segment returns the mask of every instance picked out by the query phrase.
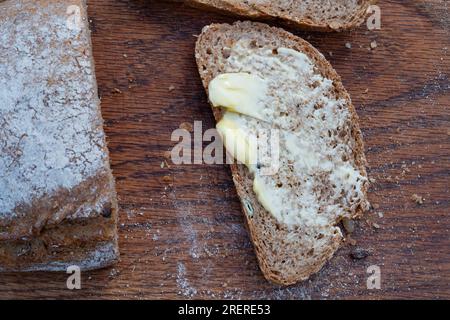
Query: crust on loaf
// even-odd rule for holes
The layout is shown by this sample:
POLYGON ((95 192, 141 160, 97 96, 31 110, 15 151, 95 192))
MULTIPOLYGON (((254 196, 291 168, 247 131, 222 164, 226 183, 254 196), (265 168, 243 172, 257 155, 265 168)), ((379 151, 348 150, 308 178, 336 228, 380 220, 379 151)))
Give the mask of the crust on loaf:
MULTIPOLYGON (((314 254, 313 259, 307 256, 312 245, 308 230, 297 229, 294 233, 301 244, 295 247, 290 246, 285 240, 288 235, 292 235, 290 228, 280 224, 275 218, 260 205, 252 189, 252 178, 250 173, 244 165, 232 164, 231 169, 234 181, 246 219, 246 223, 253 242, 261 270, 267 279, 279 284, 288 285, 307 279, 313 274, 319 271, 332 256, 339 247, 344 237, 336 225, 333 232, 325 238, 320 238, 322 244, 319 252, 314 254), (248 203, 252 208, 254 213, 248 214, 248 203)), ((260 23, 244 22, 237 22, 232 25, 226 24, 215 24, 205 27, 196 44, 196 58, 200 74, 204 87, 208 88, 209 82, 219 74, 226 72, 221 48, 225 47, 230 48, 242 37, 260 39, 276 47, 286 47, 305 53, 315 64, 319 73, 333 81, 334 90, 339 97, 347 102, 352 125, 351 131, 354 139, 354 163, 363 176, 367 176, 365 168, 366 162, 361 132, 358 123, 358 117, 348 94, 342 84, 340 77, 320 52, 305 41, 281 29, 268 26, 260 23)), ((366 208, 366 204, 359 207, 351 214, 352 218, 359 217, 366 208)), ((213 108, 213 112, 217 122, 222 118, 223 112, 221 108, 213 108)), ((367 184, 362 193, 367 193, 367 184)))

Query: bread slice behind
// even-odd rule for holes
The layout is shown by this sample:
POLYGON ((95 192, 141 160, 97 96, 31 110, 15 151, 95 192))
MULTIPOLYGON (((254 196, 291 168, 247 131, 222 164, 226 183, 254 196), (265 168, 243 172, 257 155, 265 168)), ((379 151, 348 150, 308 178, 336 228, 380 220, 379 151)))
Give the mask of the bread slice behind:
POLYGON ((293 0, 282 0, 278 1, 270 0, 251 0, 247 1, 233 0, 186 0, 190 5, 195 7, 212 10, 247 18, 267 20, 280 20, 287 24, 295 26, 304 29, 323 31, 339 31, 351 29, 357 27, 363 23, 370 5, 375 3, 375 0, 338 0, 334 1, 316 0, 309 1, 293 0))

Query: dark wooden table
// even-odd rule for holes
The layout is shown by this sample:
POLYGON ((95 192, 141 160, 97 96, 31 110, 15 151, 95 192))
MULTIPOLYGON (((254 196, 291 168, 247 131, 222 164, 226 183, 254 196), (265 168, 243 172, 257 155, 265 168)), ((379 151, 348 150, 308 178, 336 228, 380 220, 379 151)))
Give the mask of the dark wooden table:
POLYGON ((352 237, 357 245, 345 245, 320 273, 303 283, 287 288, 275 286, 265 281, 259 270, 254 253, 243 223, 243 219, 228 167, 219 165, 172 165, 166 155, 176 143, 171 141, 171 132, 180 126, 187 127, 195 121, 202 121, 204 129, 213 127, 213 118, 197 73, 193 55, 194 43, 203 26, 213 22, 232 22, 232 18, 190 9, 181 4, 156 1, 90 0, 89 6, 98 81, 113 167, 120 199, 120 233, 121 261, 116 267, 82 274, 82 290, 72 291, 66 290, 66 274, 12 274, 0 276, 0 298, 87 298, 132 299, 230 298, 309 299, 367 298, 372 299, 403 298, 450 298, 450 54, 450 18, 448 1, 379 1, 382 15, 382 30, 369 32, 365 26, 354 32, 338 34, 299 33, 324 53, 340 74, 356 105, 365 139, 370 177, 374 180, 369 197, 375 208, 360 221, 352 237), (381 269, 381 290, 367 290, 367 266, 378 265, 381 269), (351 259, 350 253, 356 246, 368 250, 372 255, 362 260, 351 259), (423 205, 415 201, 423 196, 423 205), (369 48, 374 40, 377 47, 369 48))

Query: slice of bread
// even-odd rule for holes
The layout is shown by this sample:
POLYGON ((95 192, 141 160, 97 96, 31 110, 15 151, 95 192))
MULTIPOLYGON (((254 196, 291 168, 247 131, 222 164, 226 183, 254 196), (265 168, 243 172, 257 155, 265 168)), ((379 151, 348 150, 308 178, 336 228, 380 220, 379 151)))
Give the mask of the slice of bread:
POLYGON ((334 1, 322 0, 314 0, 308 1, 296 0, 282 0, 278 1, 270 0, 251 0, 247 1, 235 0, 186 0, 191 6, 254 19, 271 20, 280 20, 288 24, 304 29, 322 31, 339 31, 351 29, 360 25, 364 22, 369 6, 377 1, 375 0, 338 0, 334 1))
POLYGON ((118 208, 114 180, 111 172, 97 89, 85 0, 0 0, 0 99, 0 271, 33 271, 37 270, 64 271, 71 265, 77 265, 85 270, 109 266, 119 259, 117 232, 118 208))
POLYGON ((343 239, 343 235, 338 225, 344 218, 349 219, 357 218, 368 206, 366 195, 368 184, 365 166, 364 148, 356 112, 338 74, 320 53, 307 42, 281 29, 254 22, 237 22, 233 25, 215 24, 205 27, 196 44, 196 59, 203 84, 206 90, 212 80, 224 73, 249 73, 267 82, 267 92, 263 106, 268 122, 213 106, 214 116, 218 122, 224 119, 237 122, 243 130, 253 133, 262 128, 280 130, 280 144, 279 169, 275 175, 261 175, 258 169, 251 170, 243 164, 231 164, 231 170, 260 266, 266 278, 276 283, 287 285, 306 279, 314 273, 318 272, 339 247, 343 239), (270 196, 270 201, 265 201, 260 194, 261 188, 254 187, 254 180, 262 184, 270 196))

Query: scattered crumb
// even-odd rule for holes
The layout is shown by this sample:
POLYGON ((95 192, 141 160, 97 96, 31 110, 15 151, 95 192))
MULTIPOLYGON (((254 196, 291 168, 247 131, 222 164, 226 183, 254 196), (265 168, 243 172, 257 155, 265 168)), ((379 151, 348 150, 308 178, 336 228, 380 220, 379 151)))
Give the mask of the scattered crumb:
POLYGON ((187 122, 182 122, 184 123, 181 123, 179 127, 180 129, 184 129, 190 132, 192 132, 193 128, 192 124, 187 122))
POLYGON ((170 159, 171 157, 171 151, 165 151, 164 154, 163 154, 166 159, 170 159))
POLYGON ((379 204, 373 204, 373 207, 375 210, 379 209, 380 205, 379 207, 379 204))
POLYGON ((163 181, 166 182, 171 182, 171 180, 170 176, 166 176, 168 175, 164 176, 163 177, 163 181))
POLYGON ((357 243, 357 241, 355 239, 351 238, 351 235, 347 235, 347 238, 346 236, 345 241, 351 245, 351 246, 355 246, 357 243))
POLYGON ((421 205, 424 203, 424 199, 423 197, 416 194, 414 194, 411 196, 411 200, 415 202, 416 204, 421 205))
POLYGON ((171 91, 175 90, 175 86, 171 85, 171 87, 170 85, 168 89, 171 93, 171 91))
POLYGON ((382 212, 377 212, 377 214, 379 218, 383 218, 384 217, 384 213, 382 212))
POLYGON ((351 258, 352 258, 356 260, 361 260, 367 258, 370 254, 370 252, 369 251, 364 249, 360 247, 355 247, 351 252, 350 254, 351 258))
POLYGON ((129 56, 127 54, 123 54, 123 57, 126 58, 129 56))
POLYGON ((112 91, 112 93, 119 94, 123 93, 122 92, 119 88, 114 88, 112 91))
POLYGON ((120 273, 117 269, 113 268, 113 270, 112 268, 109 274, 109 277, 112 278, 113 278, 119 275, 120 273))
POLYGON ((378 46, 376 41, 372 41, 370 45, 371 49, 374 49, 378 46))
POLYGON ((347 49, 351 49, 352 48, 352 44, 349 42, 348 41, 345 45, 345 46, 347 49))
POLYGON ((372 224, 373 228, 378 229, 380 229, 381 228, 379 224, 375 223, 372 224))
POLYGON ((160 165, 161 168, 164 168, 165 164, 165 163, 163 160, 160 165))

